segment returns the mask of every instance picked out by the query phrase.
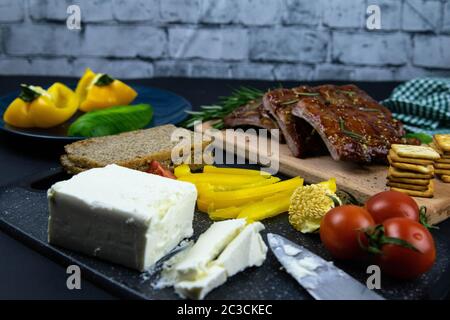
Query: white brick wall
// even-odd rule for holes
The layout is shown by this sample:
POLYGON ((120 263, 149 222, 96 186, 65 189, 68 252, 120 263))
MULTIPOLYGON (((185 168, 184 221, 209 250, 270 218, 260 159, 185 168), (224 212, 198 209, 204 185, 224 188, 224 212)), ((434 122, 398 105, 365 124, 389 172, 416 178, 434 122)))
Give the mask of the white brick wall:
POLYGON ((450 0, 145 0, 0 0, 0 74, 23 74, 79 76, 87 66, 124 78, 155 77, 170 77, 174 76, 279 80, 404 80, 419 76, 450 76, 450 0), (82 31, 71 31, 66 28, 67 7, 72 4, 80 5, 82 17, 82 31), (366 9, 371 3, 381 7, 381 30, 366 30, 366 9))

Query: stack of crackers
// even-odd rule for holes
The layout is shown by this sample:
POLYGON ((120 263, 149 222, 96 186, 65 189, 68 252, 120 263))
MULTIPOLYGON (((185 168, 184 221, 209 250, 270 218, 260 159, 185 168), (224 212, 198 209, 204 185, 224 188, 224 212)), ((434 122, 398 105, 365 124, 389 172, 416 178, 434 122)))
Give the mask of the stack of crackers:
POLYGON ((450 134, 437 134, 433 136, 433 141, 432 145, 435 150, 441 155, 441 158, 434 163, 435 171, 436 175, 438 175, 442 181, 446 183, 450 183, 450 134))
POLYGON ((390 165, 387 184, 393 190, 402 192, 412 196, 433 198, 434 188, 433 180, 435 171, 434 164, 436 160, 440 159, 439 153, 429 146, 404 145, 398 144, 393 144, 389 153, 388 158, 390 165))

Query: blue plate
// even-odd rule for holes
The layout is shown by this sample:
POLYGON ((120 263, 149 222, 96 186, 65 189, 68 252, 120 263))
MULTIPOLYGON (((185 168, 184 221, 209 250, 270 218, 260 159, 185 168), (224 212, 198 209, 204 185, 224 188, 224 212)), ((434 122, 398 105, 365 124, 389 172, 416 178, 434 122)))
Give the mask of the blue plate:
MULTIPOLYGON (((193 109, 191 105, 185 98, 168 91, 151 87, 137 86, 137 85, 132 88, 137 91, 138 96, 131 104, 148 103, 153 107, 154 113, 152 121, 147 126, 147 128, 171 123, 175 124, 184 120, 189 115, 184 111, 193 109)), ((0 130, 6 131, 18 135, 41 139, 62 140, 81 140, 85 137, 71 137, 67 136, 67 131, 71 123, 84 113, 80 112, 76 113, 73 117, 63 124, 52 128, 46 129, 32 128, 34 129, 26 129, 14 127, 7 124, 3 121, 3 115, 6 109, 13 100, 19 95, 19 91, 16 91, 0 98, 0 130)))

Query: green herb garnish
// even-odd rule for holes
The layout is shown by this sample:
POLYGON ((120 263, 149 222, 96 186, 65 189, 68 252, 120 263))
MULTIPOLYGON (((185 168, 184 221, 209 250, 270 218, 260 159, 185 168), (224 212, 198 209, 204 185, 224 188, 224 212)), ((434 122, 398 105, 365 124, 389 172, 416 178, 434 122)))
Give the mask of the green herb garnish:
POLYGON ((350 137, 360 141, 365 142, 365 140, 363 136, 359 134, 346 129, 345 127, 345 123, 343 119, 341 118, 339 118, 339 125, 341 132, 350 137))
POLYGON ((95 83, 96 86, 106 86, 110 84, 115 80, 107 74, 102 74, 95 83))
POLYGON ((360 107, 359 109, 360 111, 369 112, 382 112, 379 109, 371 108, 360 107))
POLYGON ((151 120, 153 115, 153 108, 148 104, 140 104, 136 105, 119 106, 88 112, 80 117, 69 127, 68 134, 70 136, 92 137, 110 135, 144 128, 151 120))
POLYGON ((212 127, 219 129, 223 128, 223 118, 239 107, 247 104, 253 101, 261 99, 265 93, 257 89, 246 87, 241 87, 238 89, 233 90, 231 95, 226 97, 220 97, 218 104, 206 106, 201 106, 199 111, 186 111, 190 116, 190 118, 184 121, 181 125, 188 128, 193 127, 195 122, 200 121, 202 122, 210 120, 217 120, 212 127))
POLYGON ((346 94, 352 97, 352 96, 356 94, 356 93, 352 91, 342 90, 336 90, 341 93, 346 94))
POLYGON ((299 99, 295 99, 291 100, 280 103, 280 105, 289 105, 295 103, 299 101, 299 99))
POLYGON ((433 140, 432 136, 429 135, 425 133, 410 133, 403 136, 406 138, 415 138, 421 141, 422 144, 428 144, 432 142, 433 140))
POLYGON ((316 93, 300 92, 296 92, 297 95, 304 96, 320 96, 320 93, 316 93))

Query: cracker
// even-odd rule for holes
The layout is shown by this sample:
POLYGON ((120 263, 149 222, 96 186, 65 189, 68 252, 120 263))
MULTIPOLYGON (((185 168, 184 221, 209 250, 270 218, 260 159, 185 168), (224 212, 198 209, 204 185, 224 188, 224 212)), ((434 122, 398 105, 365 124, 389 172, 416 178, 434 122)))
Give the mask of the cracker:
POLYGON ((445 169, 450 170, 450 163, 437 163, 437 162, 434 165, 436 170, 437 169, 445 169))
POLYGON ((434 138, 433 141, 428 145, 432 148, 442 156, 443 154, 443 152, 434 141, 434 138))
POLYGON ((428 187, 429 183, 426 185, 418 185, 412 184, 400 183, 391 181, 387 181, 387 186, 404 189, 411 190, 420 191, 424 191, 428 190, 428 187))
POLYGON ((433 138, 435 143, 436 143, 439 148, 445 152, 443 153, 450 153, 450 134, 435 134, 433 138))
POLYGON ((450 175, 450 169, 435 169, 435 173, 439 175, 450 175))
POLYGON ((441 175, 440 178, 443 182, 448 183, 450 183, 450 175, 441 175))
POLYGON ((440 158, 439 153, 432 148, 428 146, 424 145, 420 146, 414 145, 410 145, 394 144, 390 146, 392 149, 398 156, 406 158, 414 158, 421 159, 436 160, 440 158))
POLYGON ((448 158, 442 158, 440 159, 435 161, 435 163, 439 163, 450 164, 450 158, 446 159, 448 158))
POLYGON ((411 164, 395 162, 392 162, 391 165, 401 170, 408 171, 410 171, 425 174, 434 174, 434 167, 431 165, 423 165, 411 164))
POLYGON ((407 158, 398 156, 394 151, 394 150, 391 149, 389 152, 388 157, 389 162, 397 162, 415 164, 425 165, 429 165, 433 164, 433 160, 420 159, 414 158, 407 158))
POLYGON ((434 185, 432 181, 431 181, 429 186, 427 190, 425 191, 410 190, 401 188, 392 187, 391 190, 396 191, 402 192, 407 194, 411 196, 418 197, 432 198, 434 193, 434 185))
POLYGON ((396 191, 404 193, 414 197, 433 198, 434 194, 435 193, 431 190, 422 191, 410 190, 392 187, 391 189, 392 191, 396 191))
POLYGON ((408 178, 404 178, 398 177, 388 176, 388 180, 391 182, 400 183, 410 184, 417 185, 428 186, 430 181, 430 179, 420 179, 408 178))
POLYGON ((388 172, 389 176, 403 178, 423 179, 429 179, 433 178, 433 174, 424 174, 413 172, 403 171, 394 167, 390 166, 388 172))

